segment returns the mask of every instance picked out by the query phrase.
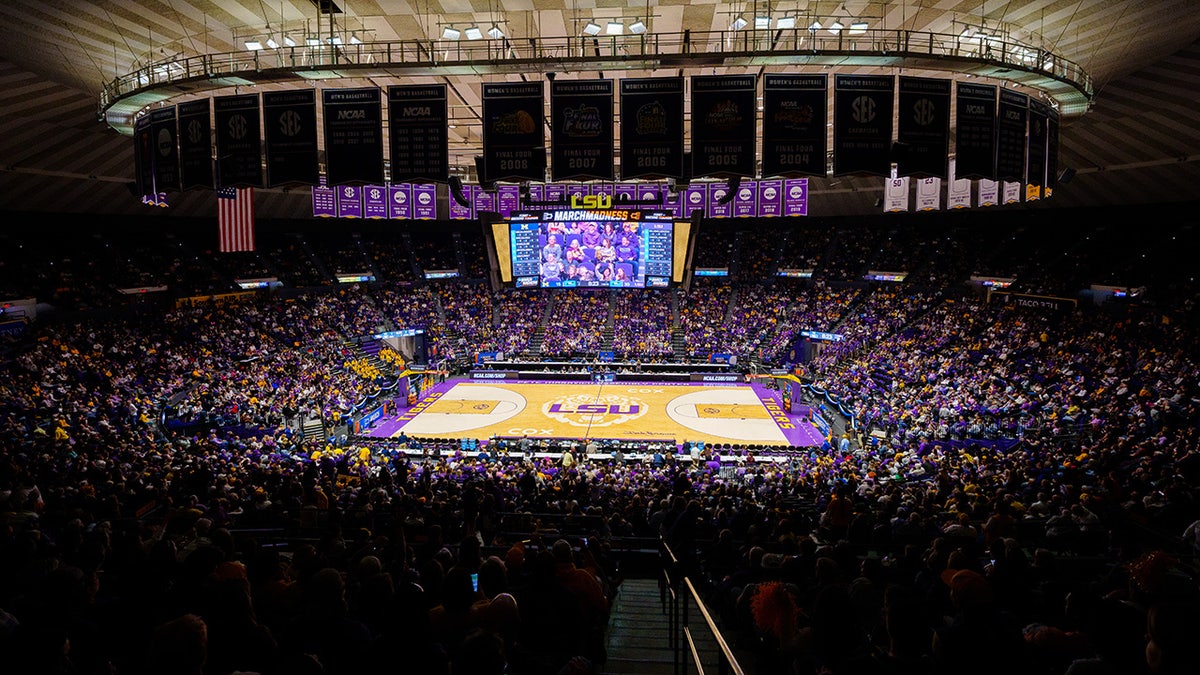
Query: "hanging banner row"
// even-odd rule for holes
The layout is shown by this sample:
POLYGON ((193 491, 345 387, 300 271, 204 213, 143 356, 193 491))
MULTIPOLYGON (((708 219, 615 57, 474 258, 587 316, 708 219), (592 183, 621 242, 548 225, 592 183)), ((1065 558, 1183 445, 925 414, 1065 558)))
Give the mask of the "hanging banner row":
MULTIPOLYGON (((550 83, 550 141, 547 153, 544 82, 482 83, 480 181, 545 182, 549 154, 551 180, 608 181, 620 180, 639 180, 826 176, 831 153, 833 175, 948 177, 952 109, 955 123, 954 151, 960 178, 1023 182, 1039 189, 1054 187, 1057 172, 1059 119, 1057 111, 1042 101, 1008 88, 943 79, 885 75, 834 75, 830 126, 828 76, 824 74, 768 74, 761 76, 761 133, 757 132, 760 77, 751 75, 633 78, 618 80, 555 80, 550 83), (684 95, 690 81, 690 126, 685 130, 684 95), (619 116, 615 115, 615 82, 620 88, 619 116), (690 131, 690 152, 685 152, 685 131, 690 131)), ((322 89, 322 116, 318 117, 316 90, 305 89, 214 97, 153 109, 135 122, 136 175, 143 194, 202 187, 268 187, 319 184, 318 118, 324 133, 324 174, 330 186, 384 184, 386 144, 389 182, 446 182, 449 176, 447 91, 445 85, 387 86, 387 143, 384 136, 383 92, 378 88, 322 89)))

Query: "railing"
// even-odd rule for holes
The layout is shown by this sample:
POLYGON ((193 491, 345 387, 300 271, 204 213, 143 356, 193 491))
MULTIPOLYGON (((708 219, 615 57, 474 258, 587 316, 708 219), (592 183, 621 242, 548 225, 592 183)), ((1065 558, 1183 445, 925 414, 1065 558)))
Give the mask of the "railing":
MULTIPOLYGON (((657 67, 668 61, 673 66, 686 66, 689 61, 710 65, 719 57, 722 65, 866 64, 870 58, 892 66, 900 59, 928 59, 921 67, 954 71, 956 64, 943 63, 946 59, 991 64, 1068 84, 1087 102, 1095 95, 1091 79, 1080 65, 1043 49, 1014 40, 997 38, 966 38, 952 34, 902 30, 876 29, 853 35, 844 30, 835 35, 803 28, 780 30, 717 31, 588 37, 584 36, 483 39, 472 41, 426 40, 377 41, 340 45, 301 45, 264 50, 226 52, 158 60, 105 83, 99 97, 100 117, 123 98, 148 90, 194 80, 230 78, 217 86, 234 86, 238 75, 284 74, 338 68, 337 77, 351 77, 350 70, 400 69, 427 74, 452 66, 471 66, 478 72, 522 72, 537 68, 567 72, 595 71, 598 63, 618 62, 628 66, 657 67)), ((1004 80, 1011 76, 991 74, 1004 80)))
POLYGON ((665 541, 659 541, 663 565, 660 583, 661 599, 668 614, 669 646, 673 652, 673 672, 678 675, 689 672, 689 661, 693 669, 701 675, 712 672, 722 675, 744 675, 743 670, 685 570, 685 566, 675 555, 665 541), (691 622, 691 608, 695 609, 701 619, 694 626, 691 622))

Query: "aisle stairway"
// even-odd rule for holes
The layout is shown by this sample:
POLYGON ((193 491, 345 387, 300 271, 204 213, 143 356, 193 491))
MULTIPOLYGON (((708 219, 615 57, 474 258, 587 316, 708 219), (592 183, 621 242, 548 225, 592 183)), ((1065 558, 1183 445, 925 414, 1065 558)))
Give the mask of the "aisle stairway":
POLYGON ((658 579, 626 579, 622 581, 612 605, 606 638, 607 659, 601 672, 607 675, 668 675, 673 673, 673 657, 669 641, 669 618, 660 599, 658 579))

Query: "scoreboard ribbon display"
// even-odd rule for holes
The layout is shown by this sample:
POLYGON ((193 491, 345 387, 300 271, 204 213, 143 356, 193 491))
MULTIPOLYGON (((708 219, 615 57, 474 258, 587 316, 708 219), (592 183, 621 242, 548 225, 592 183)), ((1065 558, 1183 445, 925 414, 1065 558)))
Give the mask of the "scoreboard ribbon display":
POLYGON ((683 174, 684 136, 684 77, 663 77, 659 78, 637 78, 621 80, 620 121, 621 179, 650 178, 681 178, 683 174))
POLYGON ((560 80, 551 82, 551 142, 552 160, 551 169, 553 180, 588 179, 614 180, 614 89, 612 80, 560 80))
POLYGON ((378 184, 384 180, 383 163, 381 96, 379 89, 374 87, 351 89, 326 89, 322 91, 326 161, 326 174, 329 185, 339 185, 349 183, 378 184))
POLYGON ((213 173, 211 140, 212 134, 210 116, 210 99, 204 98, 178 104, 179 153, 180 159, 180 187, 185 190, 195 187, 213 188, 213 173))
POLYGON ((897 138, 900 150, 895 158, 898 175, 946 178, 948 164, 951 80, 909 77, 901 76, 899 80, 899 108, 897 138))
POLYGON ((540 181, 545 179, 546 155, 543 112, 543 82, 482 83, 484 181, 489 183, 501 180, 529 180, 540 181))
POLYGON ((827 76, 823 74, 813 75, 768 75, 764 77, 764 108, 762 162, 763 176, 825 176, 827 167, 827 76))
POLYGON ((389 136, 391 177, 393 181, 416 181, 447 182, 449 175, 448 142, 447 130, 448 118, 447 89, 445 84, 388 87, 389 136))
POLYGON ((890 149, 892 136, 895 80, 894 76, 835 75, 834 175, 890 175, 891 162, 890 149))
POLYGON ((754 75, 731 76, 692 76, 691 81, 692 176, 697 177, 715 177, 754 176, 756 160, 755 153, 756 101, 757 81, 754 75))
POLYGON ((319 180, 319 151, 317 139, 316 91, 303 89, 275 92, 264 92, 263 97, 263 108, 265 125, 268 187, 293 184, 316 185, 319 180))
POLYGON ((213 97, 216 137, 217 159, 217 187, 263 187, 261 142, 260 103, 258 94, 237 95, 213 97))

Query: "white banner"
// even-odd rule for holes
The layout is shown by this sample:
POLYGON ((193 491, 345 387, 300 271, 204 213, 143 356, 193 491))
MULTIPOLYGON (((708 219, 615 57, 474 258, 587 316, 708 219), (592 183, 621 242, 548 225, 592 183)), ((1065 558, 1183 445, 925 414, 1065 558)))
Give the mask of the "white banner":
POLYGON ((917 186, 916 209, 920 211, 940 210, 941 185, 942 181, 940 177, 927 177, 919 180, 917 186))
POLYGON ((949 174, 947 190, 947 209, 953 210, 971 207, 971 179, 956 179, 955 174, 956 168, 955 159, 951 158, 949 162, 949 174))
POLYGON ((1017 182, 1003 182, 1003 190, 1004 204, 1020 203, 1020 191, 1021 183, 1017 182))
POLYGON ((907 212, 909 209, 909 187, 910 177, 893 177, 886 180, 885 189, 885 212, 907 212))
POLYGON ((977 184, 978 186, 978 206, 995 206, 999 204, 999 183, 995 181, 984 179, 980 179, 977 184))

